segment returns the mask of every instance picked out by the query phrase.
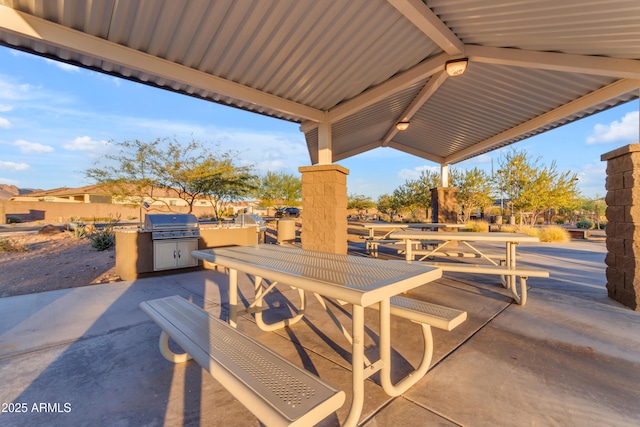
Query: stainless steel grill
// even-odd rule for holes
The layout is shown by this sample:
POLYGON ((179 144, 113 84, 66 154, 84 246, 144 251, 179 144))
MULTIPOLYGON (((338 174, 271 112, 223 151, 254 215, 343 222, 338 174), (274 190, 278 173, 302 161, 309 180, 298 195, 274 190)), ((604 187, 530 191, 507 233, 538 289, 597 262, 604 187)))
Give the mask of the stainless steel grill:
POLYGON ((151 232, 153 240, 171 239, 200 238, 199 226, 197 218, 191 214, 146 214, 144 226, 144 231, 151 232))

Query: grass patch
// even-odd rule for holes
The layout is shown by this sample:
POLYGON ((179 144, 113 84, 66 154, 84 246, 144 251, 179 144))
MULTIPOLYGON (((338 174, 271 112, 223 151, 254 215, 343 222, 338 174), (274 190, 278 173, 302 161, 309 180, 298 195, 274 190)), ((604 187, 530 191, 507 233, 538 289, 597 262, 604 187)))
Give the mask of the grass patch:
POLYGON ((489 230, 489 224, 487 221, 477 220, 471 220, 473 221, 469 221, 463 229, 464 231, 479 232, 488 232, 489 230))
POLYGON ((567 242, 571 240, 569 232, 561 226, 553 225, 542 227, 536 227, 524 225, 521 226, 517 225, 506 225, 501 227, 500 231, 507 232, 515 232, 522 233, 539 238, 541 242, 567 242))
POLYGON ((541 228, 539 237, 542 242, 567 242, 571 240, 570 235, 568 231, 562 227, 558 226, 546 226, 548 227, 541 228))

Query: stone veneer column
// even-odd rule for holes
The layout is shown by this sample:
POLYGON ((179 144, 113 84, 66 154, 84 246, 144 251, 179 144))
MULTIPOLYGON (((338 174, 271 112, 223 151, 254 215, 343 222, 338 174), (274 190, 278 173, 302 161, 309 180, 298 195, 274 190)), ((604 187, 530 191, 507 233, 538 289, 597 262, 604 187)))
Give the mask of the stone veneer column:
POLYGON ((347 194, 346 177, 349 172, 346 168, 333 164, 302 167, 298 167, 302 175, 302 232, 301 236, 302 248, 312 250, 342 254, 347 254, 347 194))
MULTIPOLYGON (((439 187, 431 189, 432 223, 457 223, 458 215, 458 211, 457 194, 460 189, 453 187, 439 187)), ((438 231, 457 231, 457 228, 439 228, 438 231)))
POLYGON ((601 155, 601 161, 607 161, 606 195, 607 211, 606 244, 608 252, 605 259, 608 296, 613 299, 635 310, 640 312, 640 144, 632 144, 601 155))

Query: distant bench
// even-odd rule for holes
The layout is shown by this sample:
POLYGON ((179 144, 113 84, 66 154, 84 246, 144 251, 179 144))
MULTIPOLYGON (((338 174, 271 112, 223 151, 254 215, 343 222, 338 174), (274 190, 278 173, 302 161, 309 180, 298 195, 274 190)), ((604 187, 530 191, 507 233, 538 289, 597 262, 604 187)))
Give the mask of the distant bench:
POLYGON ((505 279, 506 276, 512 276, 519 277, 520 281, 520 291, 519 293, 514 280, 511 291, 516 302, 520 305, 525 305, 527 298, 527 279, 530 277, 549 278, 549 271, 537 268, 527 267, 522 267, 510 268, 504 265, 485 265, 451 262, 425 262, 425 264, 434 267, 441 268, 443 272, 451 272, 475 274, 496 275, 501 276, 501 283, 505 288, 509 288, 505 279))
POLYGON ((345 400, 345 393, 335 388, 309 372, 295 365, 261 344, 179 296, 173 296, 140 303, 140 308, 161 327, 160 351, 167 360, 176 363, 184 362, 192 358, 210 374, 266 426, 308 426, 316 424, 341 407, 345 400), (182 348, 185 354, 176 354, 168 348, 169 336, 182 348))

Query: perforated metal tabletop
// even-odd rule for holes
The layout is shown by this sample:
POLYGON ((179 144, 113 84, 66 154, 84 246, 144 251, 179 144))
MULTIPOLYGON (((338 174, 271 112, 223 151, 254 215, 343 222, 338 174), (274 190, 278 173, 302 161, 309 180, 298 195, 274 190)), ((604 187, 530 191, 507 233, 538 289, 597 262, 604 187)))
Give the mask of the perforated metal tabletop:
POLYGON ((191 254, 196 258, 254 275, 271 278, 280 282, 332 298, 337 298, 356 305, 367 306, 434 280, 441 276, 441 270, 427 266, 397 263, 382 260, 312 251, 275 245, 258 245, 254 246, 229 247, 195 251, 191 254))

